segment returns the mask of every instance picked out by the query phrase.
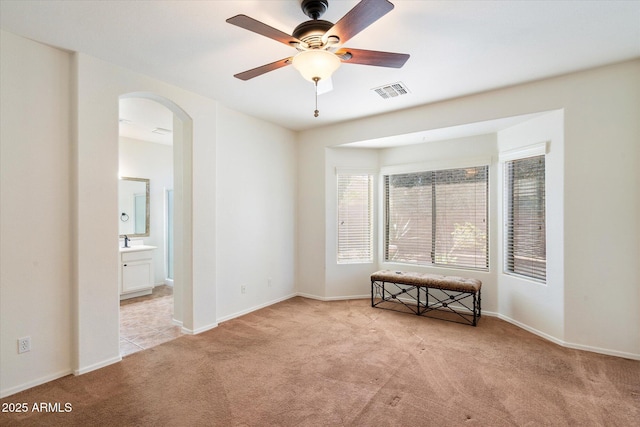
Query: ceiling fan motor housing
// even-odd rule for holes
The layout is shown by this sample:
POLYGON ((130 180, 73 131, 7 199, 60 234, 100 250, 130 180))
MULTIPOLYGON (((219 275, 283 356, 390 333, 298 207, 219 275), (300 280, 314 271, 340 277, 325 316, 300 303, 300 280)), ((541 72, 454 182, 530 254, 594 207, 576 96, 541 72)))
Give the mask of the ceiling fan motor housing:
POLYGON ((324 20, 315 19, 303 22, 294 29, 292 36, 306 43, 311 48, 322 48, 323 46, 322 37, 327 31, 333 27, 334 23, 324 20))
POLYGON ((301 5, 302 11, 310 18, 314 20, 318 19, 325 13, 328 8, 328 0, 302 0, 301 5))

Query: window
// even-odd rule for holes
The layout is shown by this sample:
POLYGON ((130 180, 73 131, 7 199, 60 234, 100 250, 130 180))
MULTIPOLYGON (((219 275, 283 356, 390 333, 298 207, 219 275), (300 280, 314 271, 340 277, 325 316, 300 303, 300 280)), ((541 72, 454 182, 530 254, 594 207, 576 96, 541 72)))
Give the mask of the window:
POLYGON ((545 155, 540 155, 532 157, 505 162, 504 172, 505 192, 505 272, 524 276, 546 282, 546 237, 545 214, 545 155))
POLYGON ((369 174, 345 174, 339 173, 337 177, 338 187, 338 240, 337 259, 338 263, 360 263, 373 262, 373 176, 369 174))
POLYGON ((385 176, 385 261, 423 265, 437 265, 469 268, 488 269, 488 166, 475 167, 391 175, 385 176))

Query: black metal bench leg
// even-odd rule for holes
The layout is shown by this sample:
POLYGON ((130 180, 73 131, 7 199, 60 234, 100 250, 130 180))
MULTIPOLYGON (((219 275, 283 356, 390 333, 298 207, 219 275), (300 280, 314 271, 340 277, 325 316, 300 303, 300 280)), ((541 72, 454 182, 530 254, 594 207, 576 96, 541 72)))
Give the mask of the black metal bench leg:
POLYGON ((424 286, 425 292, 425 298, 424 309, 423 309, 421 314, 425 313, 429 305, 429 288, 428 286, 424 286))
POLYGON ((477 297, 475 292, 473 295, 473 324, 471 324, 475 327, 477 325, 478 309, 478 302, 477 297))
POLYGON ((374 307, 374 282, 375 281, 371 280, 371 307, 374 307))

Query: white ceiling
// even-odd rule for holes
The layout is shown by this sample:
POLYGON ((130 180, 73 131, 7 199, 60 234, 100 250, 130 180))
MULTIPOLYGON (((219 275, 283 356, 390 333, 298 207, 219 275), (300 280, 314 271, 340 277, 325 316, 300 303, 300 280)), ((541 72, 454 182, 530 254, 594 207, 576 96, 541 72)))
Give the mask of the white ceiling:
POLYGON ((119 101, 119 136, 168 145, 173 145, 173 114, 169 109, 157 102, 148 99, 136 98, 121 98, 119 101), (165 130, 171 131, 171 133, 162 132, 165 130))
POLYGON ((368 148, 377 149, 403 146, 438 141, 482 135, 492 134, 540 116, 547 112, 522 115, 460 125, 392 136, 353 142, 341 145, 341 147, 360 148, 368 148))
MULTIPOLYGON (((320 118, 313 118, 314 102, 313 85, 302 78, 293 67, 286 67, 247 81, 235 79, 233 74, 291 56, 295 50, 278 42, 226 23, 225 19, 238 14, 245 14, 287 33, 307 18, 300 9, 299 0, 244 1, 58 1, 0 0, 0 26, 4 30, 71 51, 79 51, 215 99, 229 107, 295 130, 300 130, 494 89, 601 65, 640 57, 640 1, 418 1, 392 0, 396 8, 346 43, 346 47, 407 53, 412 56, 401 70, 344 63, 333 76, 333 90, 319 97, 320 118), (410 94, 385 101, 369 89, 398 81, 409 87, 410 94)), ((357 0, 332 1, 323 19, 335 22, 357 4, 357 0)))

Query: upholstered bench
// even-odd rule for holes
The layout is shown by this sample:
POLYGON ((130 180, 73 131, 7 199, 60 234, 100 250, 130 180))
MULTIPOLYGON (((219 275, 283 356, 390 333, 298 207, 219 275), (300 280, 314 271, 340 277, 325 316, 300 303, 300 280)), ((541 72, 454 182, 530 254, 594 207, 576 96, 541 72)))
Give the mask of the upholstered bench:
POLYGON ((476 326, 481 314, 481 290, 482 282, 478 279, 422 273, 382 270, 371 274, 371 301, 372 307, 383 308, 406 312, 408 310, 414 314, 434 316, 446 320, 455 321, 476 326))

